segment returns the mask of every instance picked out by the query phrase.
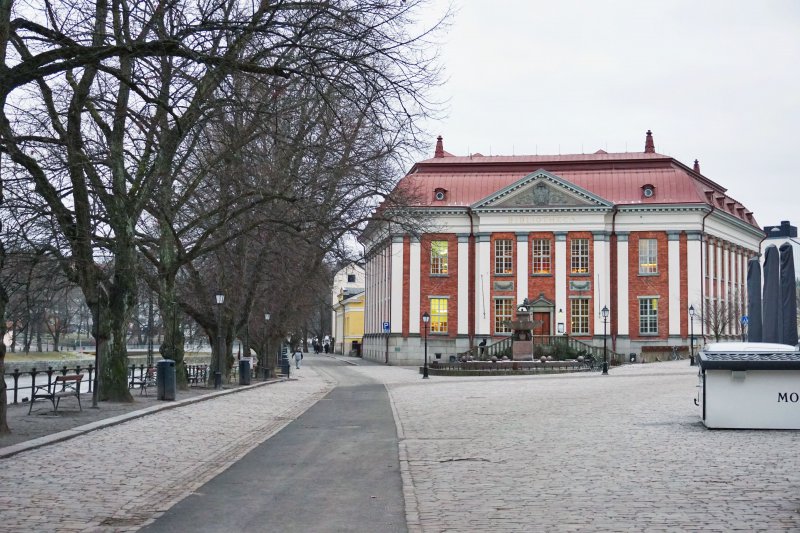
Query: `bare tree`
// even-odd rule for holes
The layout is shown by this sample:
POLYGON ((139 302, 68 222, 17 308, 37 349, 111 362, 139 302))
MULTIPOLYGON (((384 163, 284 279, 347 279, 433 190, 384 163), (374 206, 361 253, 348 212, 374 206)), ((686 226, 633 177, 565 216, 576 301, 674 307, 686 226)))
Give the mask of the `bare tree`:
POLYGON ((739 324, 739 318, 743 312, 743 300, 739 291, 735 291, 728 300, 716 299, 706 299, 699 317, 705 331, 709 333, 717 343, 726 335, 735 330, 739 324))
MULTIPOLYGON (((411 34, 412 14, 423 2, 279 2, 197 4, 178 0, 165 3, 90 2, 86 0, 49 2, 14 13, 12 0, 0 0, 0 143, 19 185, 15 199, 22 206, 28 191, 30 210, 49 222, 51 235, 41 234, 38 245, 59 259, 69 278, 80 286, 95 318, 94 332, 99 353, 100 399, 128 400, 125 345, 128 323, 135 309, 137 232, 145 208, 156 193, 194 195, 194 189, 173 190, 175 180, 200 137, 193 134, 221 110, 215 98, 236 72, 268 79, 301 79, 323 96, 328 85, 341 85, 353 102, 371 102, 373 112, 368 116, 395 125, 396 146, 413 147, 416 136, 415 118, 425 113, 424 91, 436 75, 425 34, 411 34)), ((165 303, 175 291, 165 286, 159 293, 165 303)), ((162 258, 162 269, 175 268, 162 258)), ((167 255, 176 249, 166 245, 167 255)))

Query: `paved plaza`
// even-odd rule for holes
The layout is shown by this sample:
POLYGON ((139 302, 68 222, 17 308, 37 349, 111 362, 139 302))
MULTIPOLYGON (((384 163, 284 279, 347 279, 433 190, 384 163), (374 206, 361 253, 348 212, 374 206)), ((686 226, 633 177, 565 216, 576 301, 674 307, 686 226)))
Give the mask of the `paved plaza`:
MULTIPOLYGON (((352 364, 342 369, 386 385, 396 423, 408 531, 461 531, 800 531, 800 431, 706 430, 700 422, 699 409, 693 404, 697 382, 696 370, 686 360, 611 368, 609 377, 595 373, 524 377, 470 378, 438 377, 422 380, 415 369, 383 366, 340 357, 352 364)), ((257 387, 160 412, 0 460, 0 528, 4 531, 134 531, 149 523, 300 416, 336 386, 335 374, 322 367, 328 359, 307 357, 297 379, 257 387)), ((358 483, 358 479, 346 478, 341 483, 358 483)), ((321 523, 317 531, 333 531, 321 523)), ((262 483, 271 482, 266 471, 262 483)))

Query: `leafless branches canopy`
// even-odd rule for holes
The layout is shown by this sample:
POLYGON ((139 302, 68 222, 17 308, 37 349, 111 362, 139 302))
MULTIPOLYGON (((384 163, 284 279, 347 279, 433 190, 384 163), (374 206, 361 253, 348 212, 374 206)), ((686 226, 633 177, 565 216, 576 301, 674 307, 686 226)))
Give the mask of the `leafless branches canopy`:
MULTIPOLYGON (((216 317, 211 295, 217 287, 233 295, 223 310, 227 341, 247 330, 253 314, 269 306, 263 298, 291 286, 290 299, 303 290, 301 280, 323 275, 332 254, 341 248, 341 238, 358 229, 394 185, 406 156, 419 149, 419 121, 430 114, 429 89, 439 81, 433 37, 438 26, 423 28, 416 19, 427 10, 426 0, 257 1, 175 0, 155 1, 109 0, 0 0, 0 197, 3 241, 10 235, 23 235, 19 247, 45 252, 56 260, 69 281, 78 285, 95 317, 94 332, 100 352, 101 399, 127 400, 125 341, 141 278, 156 292, 165 324, 179 312, 187 312, 213 336, 216 317), (278 279, 283 269, 293 275, 278 279)), ((182 337, 166 342, 168 355, 182 359, 182 337)), ((4 311, 6 298, 0 286, 0 311, 4 311)))

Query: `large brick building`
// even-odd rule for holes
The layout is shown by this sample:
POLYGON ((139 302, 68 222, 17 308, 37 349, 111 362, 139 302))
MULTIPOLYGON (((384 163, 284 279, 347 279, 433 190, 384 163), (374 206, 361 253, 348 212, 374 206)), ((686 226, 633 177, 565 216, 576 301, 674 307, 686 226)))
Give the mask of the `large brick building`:
MULTIPOLYGON (((690 332, 689 306, 698 312, 692 328, 699 337, 707 327, 700 318, 723 306, 737 314, 744 309, 747 259, 757 254, 764 234, 747 208, 726 194, 725 188, 701 174, 697 160, 692 167, 655 152, 652 135, 648 130, 643 152, 542 156, 454 156, 446 152, 439 136, 433 158, 418 162, 398 184, 398 190, 416 198, 411 207, 428 215, 425 233, 412 235, 377 219, 370 223, 361 238, 367 252, 364 357, 394 364, 416 364, 422 361, 422 313, 430 314, 428 352, 451 355, 465 351, 484 338, 498 340, 510 334, 508 323, 518 304, 527 297, 532 304, 537 335, 565 334, 591 344, 601 344, 605 325, 611 349, 619 353, 640 352, 644 346, 687 346, 690 332), (611 311, 605 324, 600 312, 605 306, 611 311)), ((726 336, 740 335, 738 319, 724 326, 726 336)))

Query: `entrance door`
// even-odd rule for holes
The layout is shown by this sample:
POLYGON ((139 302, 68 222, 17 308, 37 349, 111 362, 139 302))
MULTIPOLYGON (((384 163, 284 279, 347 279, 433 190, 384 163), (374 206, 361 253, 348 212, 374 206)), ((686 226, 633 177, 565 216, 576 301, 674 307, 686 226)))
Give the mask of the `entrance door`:
POLYGON ((533 319, 534 323, 533 334, 536 335, 544 335, 548 336, 551 335, 550 328, 550 312, 533 312, 533 319))

